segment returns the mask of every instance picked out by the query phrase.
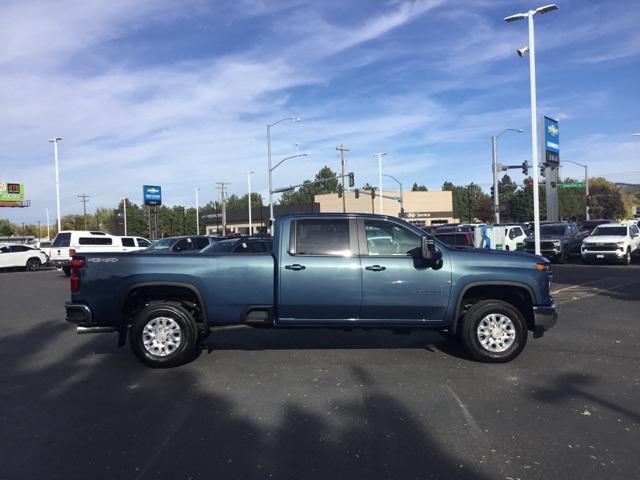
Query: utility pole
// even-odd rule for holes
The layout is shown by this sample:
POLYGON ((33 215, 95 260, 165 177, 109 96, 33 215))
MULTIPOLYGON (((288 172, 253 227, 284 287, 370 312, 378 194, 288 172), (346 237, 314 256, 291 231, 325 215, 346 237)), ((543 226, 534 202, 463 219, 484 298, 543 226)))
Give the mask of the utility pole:
POLYGON ((40 242, 40 237, 41 221, 39 220, 37 221, 38 225, 38 242, 40 242))
POLYGON ((84 230, 87 230, 86 217, 86 204, 89 200, 89 196, 83 193, 82 195, 77 195, 78 198, 80 198, 83 204, 83 214, 84 230))
POLYGON ((335 148, 340 152, 341 172, 341 178, 343 194, 342 197, 343 209, 343 213, 346 213, 346 205, 345 182, 345 167, 344 152, 350 151, 341 144, 340 146, 335 148))
MULTIPOLYGON (((249 222, 248 231, 250 237, 252 234, 252 216, 251 193, 251 174, 256 173, 253 171, 247 171, 246 174, 247 174, 248 192, 248 224, 249 222)), ((296 155, 299 155, 299 152, 297 152, 296 155)), ((297 147, 300 144, 296 144, 297 147)))
POLYGON ((223 236, 226 235, 226 229, 227 225, 226 218, 226 186, 231 184, 228 182, 217 182, 217 185, 220 192, 220 196, 222 207, 222 222, 223 236))
POLYGON ((382 152, 371 155, 378 158, 379 176, 379 188, 378 186, 379 194, 379 214, 383 214, 383 186, 382 175, 383 177, 382 170, 382 157, 387 154, 383 152, 382 152))
POLYGON ((123 198, 123 207, 124 227, 124 235, 126 236, 128 235, 127 230, 127 216, 126 207, 127 197, 123 198))

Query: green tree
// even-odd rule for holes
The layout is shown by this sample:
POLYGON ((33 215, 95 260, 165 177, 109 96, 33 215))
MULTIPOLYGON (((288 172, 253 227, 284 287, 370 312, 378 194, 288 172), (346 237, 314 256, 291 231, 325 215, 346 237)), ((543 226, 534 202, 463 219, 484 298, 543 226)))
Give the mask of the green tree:
POLYGON ((0 219, 0 235, 5 236, 10 236, 14 234, 15 230, 15 226, 7 219, 0 219))
POLYGON ((474 221, 478 215, 478 210, 483 201, 490 197, 483 192, 481 187, 473 182, 468 185, 462 186, 455 186, 452 182, 444 181, 442 188, 443 191, 451 191, 453 199, 453 213, 454 217, 470 221, 474 221))
POLYGON ((621 190, 617 185, 601 177, 596 177, 589 180, 590 195, 592 195, 592 205, 590 209, 593 218, 607 218, 614 219, 625 218, 631 213, 627 211, 621 190))
POLYGON ((304 181, 302 187, 295 191, 291 192, 285 192, 281 197, 280 205, 313 203, 315 195, 327 193, 336 193, 338 188, 339 181, 336 177, 337 173, 327 166, 324 166, 315 176, 314 181, 308 180, 304 181), (320 181, 322 183, 313 183, 320 181))
POLYGON ((414 182, 412 186, 411 191, 428 191, 428 188, 424 185, 418 185, 417 182, 414 182))

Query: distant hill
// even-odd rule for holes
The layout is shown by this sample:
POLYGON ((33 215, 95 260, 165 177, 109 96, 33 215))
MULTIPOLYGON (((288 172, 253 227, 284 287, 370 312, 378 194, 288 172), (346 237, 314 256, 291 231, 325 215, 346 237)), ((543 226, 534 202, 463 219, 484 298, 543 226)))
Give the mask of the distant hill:
POLYGON ((629 194, 640 193, 640 184, 633 184, 629 183, 617 182, 616 185, 620 188, 623 193, 629 194))

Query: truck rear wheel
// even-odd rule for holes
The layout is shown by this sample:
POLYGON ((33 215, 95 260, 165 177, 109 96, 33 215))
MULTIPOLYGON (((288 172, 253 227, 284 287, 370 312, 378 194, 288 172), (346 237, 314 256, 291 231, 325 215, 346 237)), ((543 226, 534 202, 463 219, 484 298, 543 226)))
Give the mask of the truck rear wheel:
POLYGON ((499 300, 483 300, 474 304, 464 315, 461 334, 462 343, 469 354, 477 360, 488 363, 498 363, 511 361, 521 353, 527 341, 527 325, 522 315, 512 304, 499 300))
POLYGON ((138 359, 148 366, 155 368, 164 368, 173 367, 187 362, 193 358, 197 348, 198 332, 196 323, 189 311, 179 304, 169 302, 153 303, 141 311, 135 318, 131 328, 129 341, 131 349, 138 359))

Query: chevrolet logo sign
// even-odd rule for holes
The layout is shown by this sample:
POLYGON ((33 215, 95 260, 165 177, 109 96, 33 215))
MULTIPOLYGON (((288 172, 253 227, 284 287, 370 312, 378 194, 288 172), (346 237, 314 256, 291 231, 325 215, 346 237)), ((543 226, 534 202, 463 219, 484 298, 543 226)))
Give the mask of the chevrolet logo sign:
POLYGON ((548 133, 552 136, 557 136, 559 131, 559 130, 554 124, 550 124, 548 127, 548 133))
POLYGON ((149 188, 148 190, 147 188, 147 193, 159 193, 159 190, 155 188, 149 188))

